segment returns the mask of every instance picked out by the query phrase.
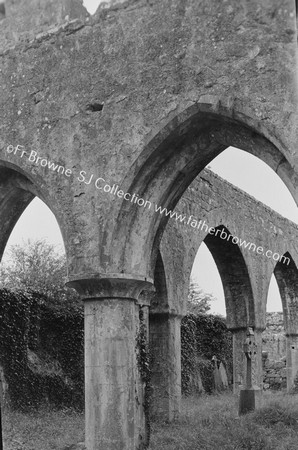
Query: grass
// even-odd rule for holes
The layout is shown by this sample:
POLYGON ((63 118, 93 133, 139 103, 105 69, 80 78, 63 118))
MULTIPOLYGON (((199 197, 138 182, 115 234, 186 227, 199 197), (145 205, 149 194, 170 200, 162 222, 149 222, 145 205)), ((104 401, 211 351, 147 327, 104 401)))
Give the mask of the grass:
POLYGON ((259 410, 238 418, 238 398, 230 394, 215 395, 184 399, 180 419, 171 424, 159 423, 153 423, 150 450, 276 450, 298 450, 298 396, 281 393, 271 394, 265 393, 263 397, 263 407, 259 410))
MULTIPOLYGON (((289 395, 282 393, 264 393, 263 398, 263 405, 261 409, 244 416, 238 417, 238 398, 229 393, 217 395, 208 395, 183 399, 181 415, 178 421, 170 424, 158 422, 152 424, 151 442, 149 450, 277 450, 298 450, 298 395, 289 395)), ((39 411, 27 414, 5 411, 3 416, 4 442, 4 450, 59 450, 70 448, 72 444, 84 441, 84 415, 71 410, 54 411, 45 408, 39 411)))
POLYGON ((83 413, 78 413, 70 409, 67 409, 55 411, 44 407, 43 409, 27 414, 15 412, 4 411, 2 420, 3 426, 4 450, 61 450, 75 443, 84 441, 84 417, 83 413))

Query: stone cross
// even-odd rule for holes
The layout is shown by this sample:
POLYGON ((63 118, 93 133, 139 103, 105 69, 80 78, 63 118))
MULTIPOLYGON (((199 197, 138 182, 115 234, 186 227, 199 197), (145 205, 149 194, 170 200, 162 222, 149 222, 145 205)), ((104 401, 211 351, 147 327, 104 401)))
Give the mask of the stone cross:
POLYGON ((257 345, 255 342, 255 338, 253 329, 249 327, 247 333, 247 337, 243 346, 244 353, 246 357, 246 376, 245 385, 240 389, 239 410, 239 415, 247 413, 255 409, 256 401, 256 397, 260 396, 261 390, 257 387, 253 387, 252 380, 252 363, 255 356, 257 352, 257 345))
POLYGON ((257 345, 255 342, 255 338, 253 329, 250 326, 248 329, 247 336, 246 340, 244 344, 244 351, 246 358, 246 389, 251 389, 252 387, 252 359, 253 359, 257 352, 257 345))

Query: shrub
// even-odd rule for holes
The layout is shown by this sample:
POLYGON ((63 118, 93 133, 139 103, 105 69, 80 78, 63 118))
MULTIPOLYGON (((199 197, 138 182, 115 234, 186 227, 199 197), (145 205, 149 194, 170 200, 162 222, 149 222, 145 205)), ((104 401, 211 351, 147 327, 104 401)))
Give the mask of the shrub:
POLYGON ((0 293, 0 317, 1 321, 0 334, 0 360, 8 387, 8 397, 10 406, 14 409, 23 410, 39 406, 42 402, 47 401, 56 406, 70 406, 82 408, 83 404, 83 385, 84 381, 83 350, 83 316, 77 309, 71 314, 67 311, 57 311, 52 307, 47 306, 45 296, 37 294, 30 294, 26 295, 2 289, 0 293), (38 370, 28 357, 29 349, 39 363, 38 370), (53 366, 59 366, 60 370, 48 370, 46 363, 49 359, 53 366))
POLYGON ((211 392, 214 390, 213 379, 213 368, 211 361, 213 356, 222 361, 226 369, 228 374, 232 375, 233 369, 232 340, 232 335, 227 329, 224 319, 218 316, 198 314, 200 315, 189 314, 182 319, 181 326, 181 364, 182 392, 186 395, 190 395, 193 391, 192 381, 196 371, 200 372, 203 385, 206 392, 211 392))

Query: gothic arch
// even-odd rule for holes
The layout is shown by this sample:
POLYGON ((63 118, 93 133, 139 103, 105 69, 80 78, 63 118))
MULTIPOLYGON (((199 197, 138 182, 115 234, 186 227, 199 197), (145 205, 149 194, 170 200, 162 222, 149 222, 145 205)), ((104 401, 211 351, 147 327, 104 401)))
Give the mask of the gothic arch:
POLYGON ((65 242, 66 242, 65 237, 63 234, 64 228, 61 213, 57 207, 49 197, 45 188, 41 188, 32 178, 31 176, 15 165, 5 162, 0 161, 0 205, 1 225, 0 248, 0 259, 1 259, 10 235, 16 223, 26 208, 34 198, 36 196, 40 198, 49 208, 55 216, 65 242))
POLYGON ((110 244, 110 261, 114 271, 137 272, 146 277, 152 277, 157 248, 169 217, 155 212, 154 205, 173 210, 179 199, 191 182, 209 162, 226 148, 231 145, 251 153, 263 160, 281 177, 295 198, 297 197, 294 180, 295 172, 287 157, 287 151, 275 135, 274 130, 264 127, 257 118, 249 114, 247 109, 234 107, 237 101, 226 106, 221 102, 212 103, 212 99, 208 98, 209 102, 196 103, 178 115, 165 126, 148 144, 132 166, 122 185, 123 190, 131 193, 137 193, 139 197, 151 202, 151 208, 137 207, 131 202, 124 200, 119 211, 111 209, 109 216, 116 218, 116 226, 105 230, 105 242, 110 244), (119 250, 119 242, 124 243, 119 250))
MULTIPOLYGON (((217 236, 208 234, 204 240, 206 245, 213 257, 219 272, 222 281, 225 297, 227 316, 227 322, 228 328, 243 328, 254 325, 254 303, 253 296, 248 269, 244 258, 238 246, 229 241, 222 239, 217 236)), ((230 234, 229 230, 223 226, 218 226, 215 230, 220 229, 228 235, 230 234)))

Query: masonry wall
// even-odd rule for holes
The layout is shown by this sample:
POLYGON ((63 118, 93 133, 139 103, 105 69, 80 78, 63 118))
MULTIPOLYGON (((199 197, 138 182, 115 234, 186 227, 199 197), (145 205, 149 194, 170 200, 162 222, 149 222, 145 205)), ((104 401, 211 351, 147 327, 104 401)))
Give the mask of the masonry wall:
POLYGON ((286 339, 284 327, 283 316, 283 312, 271 312, 266 314, 266 329, 263 333, 263 346, 262 350, 267 353, 267 358, 272 361, 278 361, 286 356, 286 339))
POLYGON ((275 390, 285 389, 287 385, 286 354, 287 354, 286 343, 286 339, 284 327, 283 314, 282 312, 271 312, 266 314, 266 329, 263 333, 262 338, 262 353, 264 381, 263 386, 264 390, 270 389, 275 390))
MULTIPOLYGON (((161 252, 164 259, 170 300, 179 311, 184 311, 184 300, 187 296, 187 281, 190 275, 195 257, 201 244, 208 235, 206 229, 210 227, 225 226, 233 236, 252 244, 263 247, 264 251, 271 250, 272 254, 277 253, 281 256, 288 252, 298 266, 298 225, 290 221, 241 190, 237 188, 206 168, 193 182, 187 190, 174 210, 186 216, 186 220, 182 223, 178 220, 170 219, 161 242, 161 252), (194 228, 186 221, 190 215, 204 226, 194 228)), ((255 312, 258 317, 265 313, 269 284, 276 264, 275 260, 248 248, 238 247, 244 259, 253 288, 253 294, 255 298, 255 312)), ((237 245, 223 247, 218 251, 227 255, 229 251, 234 251, 237 245)), ((230 269, 227 267, 222 267, 221 276, 230 269)), ((217 243, 225 243, 219 237, 217 243)), ((265 319, 261 327, 266 328, 265 319)), ((216 241, 213 246, 216 254, 216 241)), ((231 254, 231 263, 233 260, 233 254, 231 254)))

